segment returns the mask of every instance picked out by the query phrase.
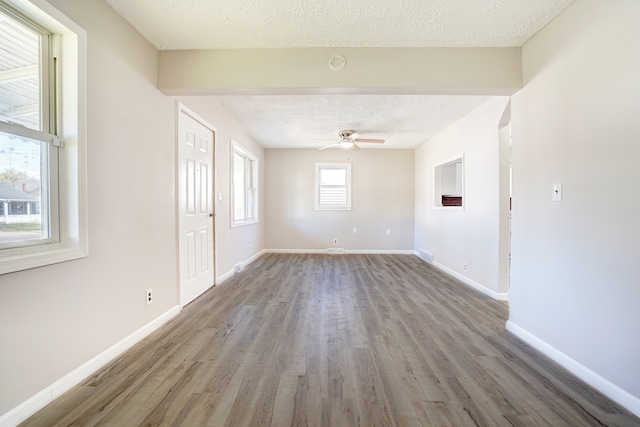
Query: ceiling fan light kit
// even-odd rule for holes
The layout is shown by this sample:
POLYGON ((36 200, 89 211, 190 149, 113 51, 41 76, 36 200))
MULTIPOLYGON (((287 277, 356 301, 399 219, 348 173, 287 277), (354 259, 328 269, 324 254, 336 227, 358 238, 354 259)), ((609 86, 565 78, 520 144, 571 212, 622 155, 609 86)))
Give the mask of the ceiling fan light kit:
POLYGON ((337 142, 318 149, 322 150, 333 147, 341 148, 347 150, 351 149, 353 151, 361 150, 357 143, 384 143, 384 139, 361 138, 361 135, 356 133, 352 130, 342 130, 338 132, 340 140, 337 142))

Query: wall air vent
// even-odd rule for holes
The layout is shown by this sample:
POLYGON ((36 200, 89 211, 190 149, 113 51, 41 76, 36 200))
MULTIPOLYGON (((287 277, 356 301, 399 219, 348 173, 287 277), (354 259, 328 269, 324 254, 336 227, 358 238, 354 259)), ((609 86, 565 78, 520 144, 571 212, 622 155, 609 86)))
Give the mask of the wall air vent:
POLYGON ((419 252, 419 257, 429 263, 433 263, 433 254, 426 250, 422 249, 420 249, 419 252))

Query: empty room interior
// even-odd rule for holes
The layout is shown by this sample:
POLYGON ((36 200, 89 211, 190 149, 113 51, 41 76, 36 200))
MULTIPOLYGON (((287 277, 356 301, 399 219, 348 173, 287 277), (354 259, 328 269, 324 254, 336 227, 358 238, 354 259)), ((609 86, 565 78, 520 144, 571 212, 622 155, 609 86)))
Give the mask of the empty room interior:
POLYGON ((393 4, 377 1, 336 2, 163 0, 0 0, 0 427, 20 425, 524 425, 640 425, 640 282, 637 271, 640 166, 640 2, 633 0, 434 0, 393 4))

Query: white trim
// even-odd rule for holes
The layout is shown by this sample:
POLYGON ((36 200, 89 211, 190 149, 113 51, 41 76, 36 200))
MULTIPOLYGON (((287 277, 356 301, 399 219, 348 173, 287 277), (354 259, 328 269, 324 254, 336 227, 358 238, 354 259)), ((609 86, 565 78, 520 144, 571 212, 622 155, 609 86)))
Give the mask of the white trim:
POLYGON ((264 252, 264 250, 261 250, 244 261, 237 263, 232 271, 233 273, 238 272, 244 270, 244 268, 253 262, 261 256, 264 252))
POLYGON ((87 34, 85 30, 44 0, 17 1, 13 0, 8 2, 29 17, 61 36, 62 49, 67 53, 60 58, 62 85, 60 96, 62 100, 61 111, 62 122, 59 131, 65 142, 65 149, 59 150, 59 163, 64 166, 58 168, 59 182, 58 201, 60 241, 55 243, 3 250, 0 262, 0 274, 9 273, 82 258, 88 256, 88 219, 86 177, 87 97, 87 34))
POLYGON ((0 427, 14 426, 22 422, 75 386, 106 365, 180 313, 180 307, 176 306, 99 354, 72 371, 4 414, 0 416, 0 427))
POLYGON ((252 263, 265 253, 266 253, 264 249, 263 249, 252 256, 242 263, 245 267, 250 264, 252 263))
POLYGON ((417 251, 411 250, 394 250, 390 249, 386 250, 359 250, 345 250, 345 254, 387 254, 410 255, 415 255, 417 251))
POLYGON ((212 132, 216 134, 217 130, 216 127, 212 125, 206 120, 198 114, 185 104, 177 100, 177 112, 178 116, 182 112, 190 116, 212 132))
POLYGON ((235 270, 232 268, 220 276, 217 277, 216 282, 216 286, 220 285, 224 282, 230 278, 235 274, 235 270))
POLYGON ((589 385, 605 395, 640 418, 640 399, 638 398, 594 372, 541 339, 509 320, 506 323, 506 329, 511 333, 532 347, 550 358, 556 362, 589 385))
MULTIPOLYGON (((344 249, 344 254, 394 254, 413 255, 417 255, 417 251, 413 250, 388 250, 382 249, 381 250, 373 249, 375 250, 357 249, 352 250, 348 249, 344 249)), ((325 249, 264 249, 261 253, 279 253, 302 254, 324 254, 329 253, 329 248, 325 249)))
POLYGON ((315 162, 315 182, 314 186, 315 196, 315 210, 322 211, 339 211, 352 210, 352 162, 315 162), (345 192, 345 204, 341 205, 322 205, 320 198, 320 191, 322 187, 320 181, 321 170, 326 169, 344 170, 346 175, 345 192))
MULTIPOLYGON (((241 270, 259 258, 259 257, 268 252, 265 250, 261 250, 246 260, 236 264, 241 267, 241 270)), ((217 278, 216 286, 232 277, 236 273, 235 266, 222 275, 217 278)))
POLYGON ((434 206, 433 208, 434 210, 451 211, 464 211, 464 197, 463 199, 463 206, 434 206))
POLYGON ((479 283, 449 268, 441 264, 434 260, 432 265, 433 265, 437 268, 461 281, 465 284, 482 293, 490 297, 495 300, 502 301, 508 301, 508 293, 498 293, 479 283))
POLYGON ((318 254, 327 253, 327 249, 265 249, 264 252, 267 253, 273 253, 294 254, 318 254))

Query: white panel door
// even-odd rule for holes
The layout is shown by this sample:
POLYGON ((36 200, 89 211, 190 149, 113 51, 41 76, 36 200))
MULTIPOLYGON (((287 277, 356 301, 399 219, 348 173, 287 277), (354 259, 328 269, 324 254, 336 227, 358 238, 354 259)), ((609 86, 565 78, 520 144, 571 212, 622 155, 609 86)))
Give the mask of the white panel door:
POLYGON ((181 105, 178 122, 178 163, 179 231, 180 285, 180 302, 183 307, 214 285, 214 223, 213 198, 214 132, 181 105))

